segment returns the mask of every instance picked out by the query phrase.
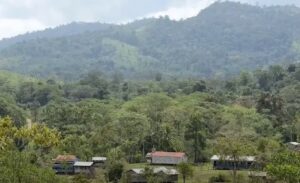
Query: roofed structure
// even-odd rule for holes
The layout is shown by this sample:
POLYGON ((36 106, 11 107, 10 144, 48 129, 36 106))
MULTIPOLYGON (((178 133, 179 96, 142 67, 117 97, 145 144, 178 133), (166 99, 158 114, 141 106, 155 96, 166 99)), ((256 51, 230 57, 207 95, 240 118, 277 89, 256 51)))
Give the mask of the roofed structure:
POLYGON ((92 157, 92 161, 106 161, 108 159, 105 157, 92 157))
POLYGON ((58 174, 73 174, 74 172, 74 163, 78 160, 76 156, 72 155, 58 155, 54 160, 53 158, 54 163, 52 169, 58 174))
POLYGON ((180 158, 185 156, 185 153, 181 152, 168 152, 158 151, 154 151, 156 152, 152 152, 151 154, 152 158, 153 156, 160 157, 178 157, 180 158))
POLYGON ((291 142, 287 143, 287 147, 291 150, 294 151, 300 151, 300 143, 296 142, 291 142))
POLYGON ((160 151, 156 151, 154 152, 148 153, 146 156, 147 161, 152 164, 161 164, 170 165, 174 165, 178 164, 182 162, 186 162, 187 161, 187 157, 185 153, 183 152, 168 152, 160 151))
POLYGON ((105 162, 106 164, 107 158, 105 157, 93 157, 92 160, 94 162, 94 166, 97 167, 105 167, 105 162))
POLYGON ((94 171, 93 162, 79 161, 78 161, 74 163, 74 173, 79 174, 87 174, 89 176, 94 176, 94 171))
MULTIPOLYGON (((178 181, 178 177, 179 173, 174 169, 168 169, 164 167, 155 167, 157 168, 153 168, 153 175, 156 177, 162 179, 159 181, 163 182, 172 183, 177 183, 178 181)), ((127 174, 128 182, 133 183, 147 183, 147 181, 145 175, 145 169, 139 168, 135 168, 137 169, 132 169, 128 170, 126 174, 127 174)))
MULTIPOLYGON (((218 155, 215 155, 211 157, 211 160, 214 161, 220 160, 233 161, 233 158, 229 157, 230 156, 222 157, 218 155)), ((255 161, 255 156, 240 156, 238 159, 241 161, 251 161, 249 162, 255 161)))
MULTIPOLYGON (((168 169, 165 167, 156 167, 154 168, 153 169, 153 173, 155 174, 159 173, 163 173, 169 175, 174 175, 178 174, 178 171, 174 169, 168 169)), ((140 168, 135 168, 137 169, 132 169, 128 171, 132 171, 136 173, 137 174, 143 174, 145 170, 146 169, 140 168)))
POLYGON ((76 156, 74 155, 59 155, 53 160, 56 162, 74 162, 78 160, 76 156))
POLYGON ((82 161, 78 161, 74 163, 74 166, 77 167, 91 167, 93 164, 93 162, 86 162, 82 161))
POLYGON ((250 169, 251 167, 255 167, 259 165, 256 163, 255 156, 241 156, 237 159, 233 159, 232 157, 228 156, 223 157, 218 155, 215 155, 211 157, 211 160, 213 164, 213 168, 215 169, 222 170, 243 169, 250 169))

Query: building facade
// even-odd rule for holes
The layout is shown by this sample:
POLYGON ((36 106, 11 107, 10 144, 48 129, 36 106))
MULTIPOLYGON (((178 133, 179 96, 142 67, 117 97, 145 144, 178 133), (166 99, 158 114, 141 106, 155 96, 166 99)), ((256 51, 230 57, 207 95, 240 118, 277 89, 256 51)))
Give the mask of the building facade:
POLYGON ((182 162, 187 162, 187 157, 185 153, 181 152, 170 152, 156 151, 154 152, 148 153, 146 156, 147 162, 152 164, 169 165, 176 165, 182 162))
POLYGON ((73 174, 74 172, 74 165, 77 160, 78 160, 76 156, 72 155, 59 155, 54 159, 54 163, 52 169, 56 172, 54 173, 61 174, 73 174))
POLYGON ((92 162, 95 164, 92 166, 97 167, 104 168, 106 163, 107 159, 106 157, 92 157, 92 162))
POLYGON ((213 166, 213 169, 220 170, 235 170, 233 169, 240 170, 245 170, 257 167, 257 164, 254 156, 242 156, 235 160, 233 158, 226 156, 228 157, 223 157, 216 155, 215 155, 211 157, 211 161, 213 166))
POLYGON ((77 174, 84 174, 88 176, 93 177, 95 173, 94 171, 93 162, 77 161, 74 164, 74 173, 77 174))

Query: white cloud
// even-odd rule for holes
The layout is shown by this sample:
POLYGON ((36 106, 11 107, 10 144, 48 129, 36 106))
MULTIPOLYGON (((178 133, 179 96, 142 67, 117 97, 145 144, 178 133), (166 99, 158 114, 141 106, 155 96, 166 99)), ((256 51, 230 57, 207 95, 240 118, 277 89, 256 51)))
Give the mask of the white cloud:
POLYGON ((21 0, 0 0, 0 39, 14 36, 28 32, 33 31, 40 30, 49 27, 54 27, 63 24, 69 23, 75 21, 98 21, 102 17, 106 19, 113 15, 111 10, 118 7, 115 6, 123 3, 116 3, 120 0, 112 0, 108 3, 104 0, 84 0, 86 1, 78 0, 21 0))
POLYGON ((189 18, 195 16, 202 10, 206 8, 210 5, 216 1, 217 0, 186 0, 184 1, 178 2, 174 2, 174 4, 165 10, 149 14, 147 17, 153 17, 166 16, 166 15, 170 17, 171 19, 176 20, 184 19, 189 18))
POLYGON ((14 36, 20 34, 28 32, 35 30, 40 30, 46 28, 47 26, 40 22, 36 20, 32 19, 25 19, 27 20, 21 19, 0 19, 0 39, 2 38, 6 38, 14 36))

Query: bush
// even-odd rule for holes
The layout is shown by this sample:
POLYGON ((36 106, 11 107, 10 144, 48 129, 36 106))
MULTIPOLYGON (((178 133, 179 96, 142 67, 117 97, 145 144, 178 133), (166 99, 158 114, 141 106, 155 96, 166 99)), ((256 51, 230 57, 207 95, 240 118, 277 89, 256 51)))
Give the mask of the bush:
POLYGON ((79 174, 75 176, 74 176, 72 180, 73 183, 88 183, 91 181, 86 177, 87 176, 83 174, 79 174))
POLYGON ((244 175, 240 174, 238 174, 237 177, 237 181, 238 183, 242 183, 246 182, 246 177, 244 175))
POLYGON ((230 178, 227 176, 223 174, 219 174, 216 176, 214 176, 209 179, 209 182, 212 183, 219 183, 226 182, 230 182, 230 178))
POLYGON ((117 162, 113 164, 111 164, 108 168, 107 175, 110 182, 112 182, 117 183, 121 178, 123 173, 124 167, 125 166, 121 163, 117 162))

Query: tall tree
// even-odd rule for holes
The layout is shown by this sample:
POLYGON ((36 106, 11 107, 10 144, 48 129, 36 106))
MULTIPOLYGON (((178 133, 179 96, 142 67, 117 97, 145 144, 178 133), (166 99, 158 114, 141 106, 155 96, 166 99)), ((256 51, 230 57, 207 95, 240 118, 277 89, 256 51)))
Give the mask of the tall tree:
POLYGON ((192 177, 194 172, 193 167, 188 163, 183 162, 179 164, 178 163, 178 167, 177 165, 179 171, 181 174, 183 179, 183 183, 186 183, 186 179, 189 177, 192 177))
POLYGON ((232 168, 233 175, 232 179, 233 183, 237 183, 238 182, 237 177, 237 172, 238 170, 237 165, 243 156, 249 155, 249 154, 254 152, 254 149, 252 145, 247 140, 242 138, 241 136, 237 136, 233 134, 229 135, 231 136, 226 137, 222 137, 217 140, 216 150, 219 155, 220 153, 221 159, 231 159, 233 163, 233 170, 232 168))
POLYGON ((190 121, 187 126, 187 130, 185 136, 187 140, 192 140, 193 144, 194 157, 194 161, 195 163, 200 161, 201 159, 200 154, 201 156, 201 150, 203 150, 205 148, 206 144, 206 134, 205 129, 206 131, 204 124, 205 124, 205 120, 209 120, 205 118, 204 114, 199 112, 196 112, 190 116, 190 121))

